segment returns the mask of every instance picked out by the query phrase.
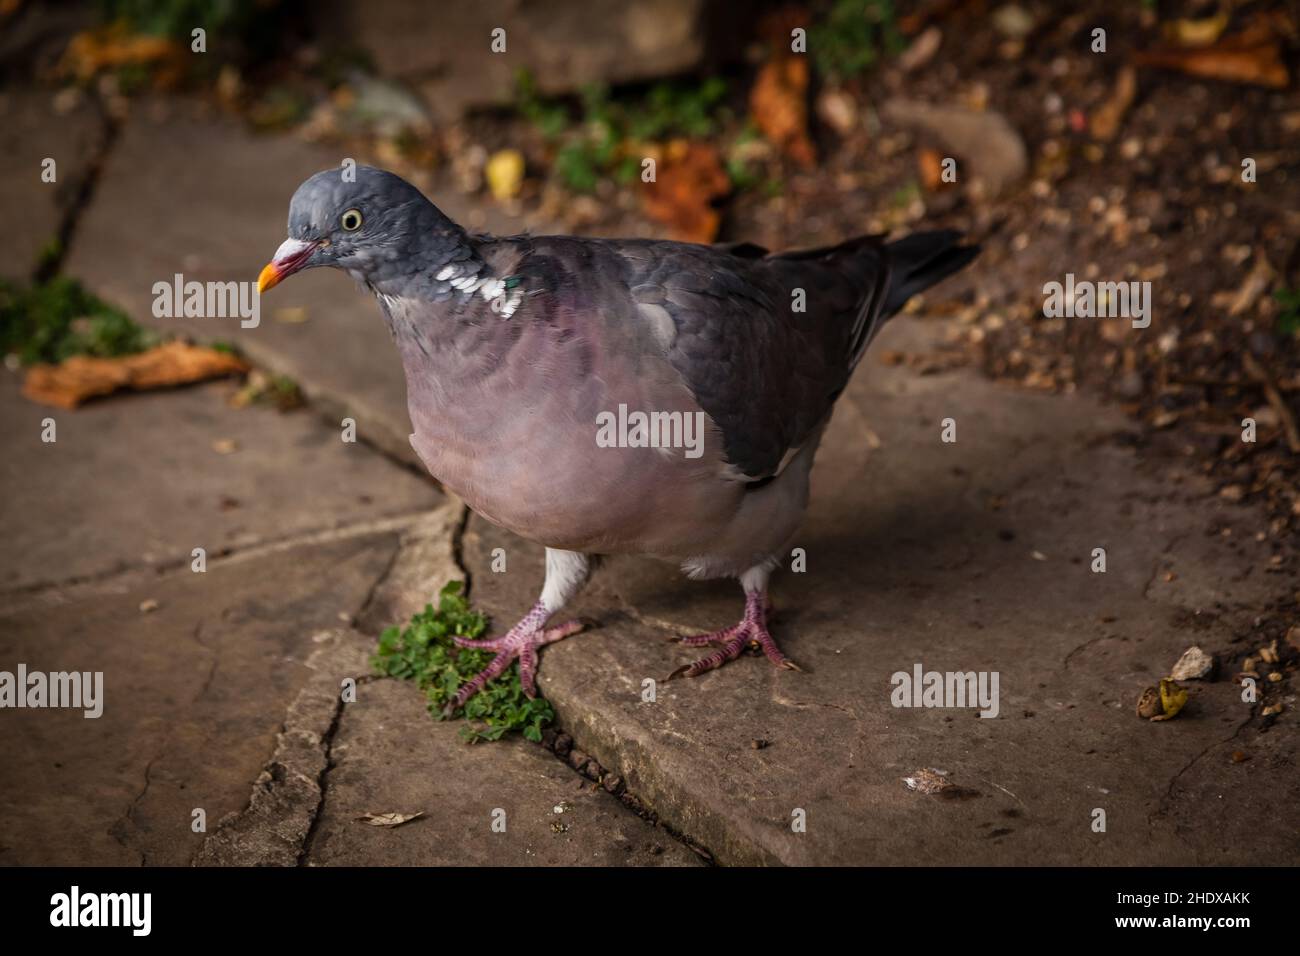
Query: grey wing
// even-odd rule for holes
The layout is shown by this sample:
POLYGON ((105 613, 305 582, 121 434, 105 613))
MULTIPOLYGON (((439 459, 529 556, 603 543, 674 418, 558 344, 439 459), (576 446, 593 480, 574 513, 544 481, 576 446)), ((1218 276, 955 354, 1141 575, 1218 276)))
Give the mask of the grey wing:
POLYGON ((667 358, 722 433, 725 457, 739 479, 758 482, 776 474, 827 415, 852 368, 854 320, 862 308, 862 290, 825 261, 758 257, 750 247, 739 255, 709 247, 670 243, 621 243, 617 250, 627 266, 626 282, 635 303, 648 318, 670 318, 672 335, 663 340, 667 358))

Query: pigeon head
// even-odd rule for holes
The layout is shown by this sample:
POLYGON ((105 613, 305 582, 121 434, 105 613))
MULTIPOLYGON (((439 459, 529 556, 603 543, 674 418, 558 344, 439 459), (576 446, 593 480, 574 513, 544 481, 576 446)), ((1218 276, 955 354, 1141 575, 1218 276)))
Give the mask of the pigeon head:
POLYGON ((449 260, 468 240, 462 229, 446 217, 413 186, 390 172, 366 166, 332 168, 317 173, 302 183, 291 199, 288 220, 288 236, 258 276, 258 292, 266 291, 296 272, 321 266, 340 267, 368 285, 409 275, 449 260))

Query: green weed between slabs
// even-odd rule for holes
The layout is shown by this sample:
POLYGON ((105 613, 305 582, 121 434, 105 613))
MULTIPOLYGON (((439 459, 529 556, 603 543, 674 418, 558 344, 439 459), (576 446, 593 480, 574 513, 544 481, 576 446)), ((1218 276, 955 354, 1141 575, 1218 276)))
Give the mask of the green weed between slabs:
MULTIPOLYGON (((472 609, 462 593, 462 581, 451 581, 440 592, 437 608, 429 604, 403 628, 389 627, 382 634, 371 664, 380 675, 414 680, 427 695, 429 712, 441 720, 443 708, 453 700, 458 690, 491 662, 495 652, 457 647, 452 640, 453 635, 477 639, 487 630, 487 616, 472 609)), ((543 728, 554 720, 554 711, 545 699, 530 699, 523 693, 516 662, 503 676, 491 681, 465 705, 463 716, 472 723, 462 728, 461 736, 469 742, 499 739, 512 730, 520 730, 527 739, 540 742, 543 728)))
POLYGON ((137 353, 155 345, 158 338, 121 311, 103 302, 71 278, 57 277, 48 281, 23 287, 0 280, 0 350, 5 354, 16 354, 25 366, 41 362, 56 363, 74 355, 84 354, 99 357, 113 357, 137 353))

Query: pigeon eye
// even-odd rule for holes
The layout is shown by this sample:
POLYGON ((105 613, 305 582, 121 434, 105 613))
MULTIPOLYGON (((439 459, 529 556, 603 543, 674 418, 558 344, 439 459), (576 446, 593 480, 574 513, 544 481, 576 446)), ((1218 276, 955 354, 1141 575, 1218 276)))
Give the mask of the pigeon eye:
POLYGON ((349 209, 342 214, 340 222, 343 229, 350 232, 358 230, 361 226, 362 222, 362 216, 359 210, 355 209, 349 209))

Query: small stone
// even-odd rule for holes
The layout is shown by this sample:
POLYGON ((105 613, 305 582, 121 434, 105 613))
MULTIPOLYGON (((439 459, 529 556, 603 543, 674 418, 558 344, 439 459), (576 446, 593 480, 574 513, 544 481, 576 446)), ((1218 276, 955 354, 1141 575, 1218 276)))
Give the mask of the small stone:
POLYGON ((1250 759, 1248 754, 1241 750, 1237 750, 1232 753, 1231 757, 1232 763, 1241 763, 1250 759))
POLYGON ((751 742, 752 749, 761 750, 770 746, 770 742, 764 739, 756 739, 751 742))
POLYGON ((1219 490, 1219 496, 1226 500, 1234 502, 1241 501, 1245 495, 1245 488, 1239 484, 1229 484, 1219 490))
POLYGON ((572 737, 565 733, 560 733, 555 739, 554 752, 561 757, 566 757, 572 748, 573 742, 572 737))
POLYGON ((992 21, 996 30, 1004 36, 1018 39, 1022 39, 1032 32, 1035 26, 1034 16, 1024 8, 1016 4, 1006 4, 996 9, 992 16, 992 21))
POLYGON ((576 770, 581 771, 585 766, 590 758, 587 754, 577 749, 572 749, 569 753, 567 759, 569 766, 576 770))
POLYGON ((1209 675, 1214 665, 1214 658, 1206 653, 1198 646, 1192 646, 1187 649, 1174 666, 1170 676, 1176 681, 1199 679, 1209 675))
POLYGON ((160 603, 156 600, 151 598, 145 600, 140 603, 139 608, 140 612, 145 613, 149 613, 158 609, 160 603))
POLYGON ((623 792, 626 786, 619 775, 610 773, 605 775, 602 784, 606 791, 616 796, 623 792))

